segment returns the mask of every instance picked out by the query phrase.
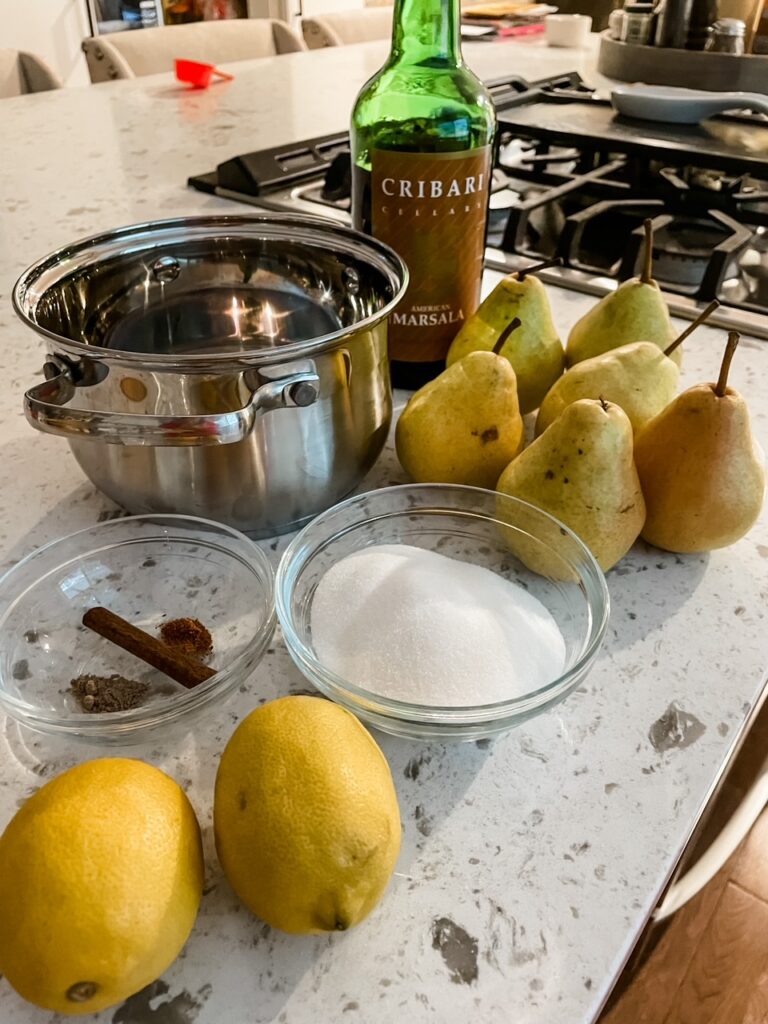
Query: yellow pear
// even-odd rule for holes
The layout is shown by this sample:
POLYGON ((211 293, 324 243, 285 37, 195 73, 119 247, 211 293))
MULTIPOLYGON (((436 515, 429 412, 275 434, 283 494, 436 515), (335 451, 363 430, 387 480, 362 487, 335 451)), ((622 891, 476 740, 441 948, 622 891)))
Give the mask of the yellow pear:
POLYGON ((473 351, 493 350, 507 325, 516 317, 522 322, 520 328, 508 336, 498 352, 511 363, 517 377, 517 389, 520 407, 523 414, 537 408, 542 398, 564 369, 563 347, 553 322, 545 286, 528 270, 514 273, 502 279, 481 304, 476 313, 467 320, 453 340, 447 356, 447 366, 452 365, 473 351))
POLYGON ((760 514, 765 491, 765 472, 762 454, 752 434, 748 407, 742 396, 727 385, 729 366, 740 336, 731 332, 717 383, 700 384, 686 390, 641 430, 636 439, 635 456, 648 511, 642 537, 653 545, 677 553, 702 552, 730 545, 748 532, 760 514))
MULTIPOLYGON (((674 341, 675 335, 667 306, 657 283, 652 277, 652 226, 650 221, 646 221, 645 267, 641 276, 624 282, 614 291, 605 296, 572 327, 566 346, 566 358, 568 365, 573 365, 621 346, 639 341, 654 341, 663 351, 674 341)), ((680 363, 680 348, 673 355, 676 362, 680 363)))
MULTIPOLYGON (((629 418, 618 405, 599 400, 581 399, 566 407, 554 423, 505 469, 496 485, 498 491, 524 500, 549 513, 576 533, 590 549, 603 570, 609 569, 628 551, 641 531, 645 517, 645 505, 633 459, 633 435, 629 418)), ((552 570, 552 559, 530 540, 523 538, 510 545, 529 568, 553 576, 562 574, 552 570)))
POLYGON ((635 433, 662 410, 673 398, 677 389, 679 374, 678 365, 670 358, 685 338, 704 322, 720 304, 714 300, 675 340, 663 353, 656 344, 650 341, 635 342, 583 361, 570 368, 555 383, 545 397, 538 412, 535 431, 537 436, 551 424, 568 404, 583 398, 601 398, 619 405, 627 413, 635 433))
POLYGON ((400 417, 396 431, 396 450, 403 468, 416 482, 445 482, 493 488, 501 471, 521 450, 524 439, 524 427, 519 408, 515 373, 508 361, 494 352, 478 351, 469 354, 414 393, 400 417))
POLYGON ((544 398, 537 416, 535 432, 538 437, 569 405, 578 400, 602 398, 618 405, 625 411, 635 432, 672 400, 677 388, 679 373, 678 365, 652 342, 640 341, 586 360, 570 368, 553 386, 544 398))

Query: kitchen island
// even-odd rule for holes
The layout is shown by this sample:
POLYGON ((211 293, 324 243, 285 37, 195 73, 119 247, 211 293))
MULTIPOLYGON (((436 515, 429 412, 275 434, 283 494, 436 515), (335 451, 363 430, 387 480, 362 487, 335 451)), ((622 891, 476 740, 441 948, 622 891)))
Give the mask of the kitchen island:
MULTIPOLYGON (((583 1024, 593 1021, 653 908, 765 685, 768 656, 764 611, 768 594, 768 524, 765 515, 747 538, 731 548, 704 556, 676 557, 639 544, 608 576, 613 612, 604 649, 587 682, 556 709, 496 741, 444 747, 377 736, 391 764, 404 821, 403 850, 385 900, 362 926, 344 935, 298 938, 274 932, 244 910, 224 879, 215 856, 211 825, 213 780, 218 756, 237 722, 261 700, 308 689, 278 638, 244 689, 185 736, 119 752, 151 761, 176 778, 188 793, 203 826, 207 869, 201 915, 181 958, 150 988, 93 1019, 114 1024, 303 1024, 316 1021, 583 1024)), ((191 94, 163 76, 6 100, 0 104, 3 157, 0 167, 0 338, 4 368, 0 461, 0 555, 3 570, 43 542, 121 513, 86 481, 62 441, 33 432, 22 415, 22 392, 40 378, 44 350, 10 309, 11 284, 27 264, 75 237, 142 220, 241 208, 185 188, 186 178, 242 151, 342 130, 356 89, 378 66, 387 47, 380 43, 287 56, 234 66, 235 82, 191 94)), ((0 717, 0 829, 26 797, 64 767, 111 750, 68 746, 28 732, 0 717)), ((469 62, 488 80, 513 70, 531 78, 575 69, 594 82, 591 54, 502 42, 465 47, 469 62)), ((744 337, 734 362, 730 382, 748 398, 758 438, 766 439, 768 344, 744 337)), ((686 346, 683 385, 715 378, 724 332, 702 328, 686 346)), ((40 1024, 53 1018, 25 1003, 0 980, 0 1019, 5 1024, 40 1024)), ((551 289, 554 316, 562 337, 593 300, 582 295, 551 289)), ((366 489, 404 481, 390 444, 362 487, 366 489)), ((276 563, 287 539, 263 542, 276 563)))

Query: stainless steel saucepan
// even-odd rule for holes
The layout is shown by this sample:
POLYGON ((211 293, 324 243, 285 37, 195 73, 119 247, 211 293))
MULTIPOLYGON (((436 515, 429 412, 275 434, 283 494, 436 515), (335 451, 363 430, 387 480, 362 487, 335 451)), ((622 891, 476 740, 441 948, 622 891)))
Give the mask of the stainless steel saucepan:
POLYGON ((77 242, 35 263, 17 282, 12 299, 19 317, 47 340, 46 380, 25 393, 25 412, 34 428, 66 438, 80 466, 98 488, 131 512, 180 512, 218 520, 260 537, 293 529, 352 490, 375 461, 386 439, 391 417, 391 398, 386 351, 386 319, 405 291, 408 271, 393 251, 373 239, 320 218, 265 214, 187 218, 131 226, 77 242))

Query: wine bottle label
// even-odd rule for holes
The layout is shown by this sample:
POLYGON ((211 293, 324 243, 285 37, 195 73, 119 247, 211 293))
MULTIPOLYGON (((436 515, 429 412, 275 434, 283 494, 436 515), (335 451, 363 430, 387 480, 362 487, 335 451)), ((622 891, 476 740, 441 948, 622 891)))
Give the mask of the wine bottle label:
POLYGON ((400 361, 427 362, 443 360, 452 340, 464 322, 476 309, 479 301, 489 190, 491 150, 489 146, 467 151, 446 153, 413 153, 373 149, 371 156, 371 222, 373 235, 392 247, 403 258, 409 269, 410 281, 405 297, 389 319, 389 358, 400 361))

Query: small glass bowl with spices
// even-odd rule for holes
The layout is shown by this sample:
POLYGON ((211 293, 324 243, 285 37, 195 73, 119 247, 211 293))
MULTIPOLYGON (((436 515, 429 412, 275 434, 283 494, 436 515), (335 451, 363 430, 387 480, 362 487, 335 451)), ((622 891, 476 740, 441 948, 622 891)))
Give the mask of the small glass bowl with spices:
POLYGON ((20 561, 0 579, 0 708, 21 724, 42 732, 104 744, 140 743, 161 729, 186 728, 245 682, 260 661, 274 633, 273 574, 264 552, 245 536, 221 524, 186 516, 149 515, 119 517, 47 544, 20 561), (123 646, 103 628, 85 624, 96 611, 116 618, 142 637, 139 656, 123 646), (173 676, 154 666, 180 663, 173 676), (144 650, 145 646, 164 655, 159 662, 144 650))
POLYGON ((356 495, 317 517, 296 536, 281 559, 276 578, 276 608, 287 648, 298 667, 316 688, 383 732, 420 739, 474 740, 499 734, 553 707, 578 686, 595 662, 608 621, 609 599, 604 575, 584 543, 557 520, 526 502, 480 488, 435 484, 412 484, 356 495))

